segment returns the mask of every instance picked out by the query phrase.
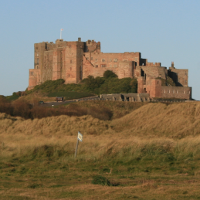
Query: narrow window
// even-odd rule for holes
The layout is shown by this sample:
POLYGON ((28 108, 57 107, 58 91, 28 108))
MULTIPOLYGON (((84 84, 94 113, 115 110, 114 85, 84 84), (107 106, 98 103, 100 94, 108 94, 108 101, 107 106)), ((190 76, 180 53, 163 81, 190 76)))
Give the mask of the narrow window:
POLYGON ((72 60, 70 60, 70 63, 72 63, 72 60))

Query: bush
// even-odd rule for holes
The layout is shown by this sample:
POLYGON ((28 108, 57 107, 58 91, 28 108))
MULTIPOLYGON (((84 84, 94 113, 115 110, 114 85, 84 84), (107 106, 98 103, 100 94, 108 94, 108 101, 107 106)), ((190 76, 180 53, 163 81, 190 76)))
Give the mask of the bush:
MULTIPOLYGON (((64 84, 64 80, 62 79, 54 80, 56 81, 49 80, 40 85, 35 86, 33 90, 27 91, 26 89, 26 94, 29 94, 34 92, 38 92, 40 91, 50 97, 55 96, 63 96, 67 97, 64 99, 69 99, 85 97, 90 96, 94 94, 113 93, 136 93, 137 91, 137 81, 134 77, 133 79, 129 78, 118 79, 116 74, 113 72, 109 70, 108 70, 104 72, 104 77, 98 77, 94 78, 94 76, 89 76, 86 78, 82 80, 80 84, 64 84), (72 98, 69 96, 78 96, 72 98)), ((18 98, 18 95, 17 97, 15 93, 16 98, 18 98)))
POLYGON ((104 72, 103 77, 108 78, 118 78, 118 77, 113 71, 109 70, 108 70, 104 72))
POLYGON ((11 96, 7 96, 6 99, 10 101, 12 101, 17 100, 20 96, 19 91, 18 93, 14 92, 13 93, 11 96))
POLYGON ((93 177, 92 184, 96 184, 110 186, 112 185, 108 179, 102 176, 98 175, 97 175, 93 177))
POLYGON ((136 93, 137 91, 137 81, 136 79, 126 78, 121 79, 113 78, 109 78, 111 79, 106 79, 105 83, 99 88, 99 93, 103 94, 120 93, 136 93))

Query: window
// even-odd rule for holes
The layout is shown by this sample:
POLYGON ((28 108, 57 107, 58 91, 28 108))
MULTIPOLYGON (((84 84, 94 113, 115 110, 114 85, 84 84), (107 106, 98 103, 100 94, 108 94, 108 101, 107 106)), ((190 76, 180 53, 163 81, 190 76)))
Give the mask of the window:
POLYGON ((70 60, 70 63, 72 63, 72 60, 70 60))
POLYGON ((89 60, 89 57, 86 57, 86 60, 89 60))
POLYGON ((117 64, 115 64, 114 66, 116 69, 117 65, 117 64))
POLYGON ((98 68, 98 65, 95 65, 96 68, 98 68))
POLYGON ((101 67, 106 67, 106 64, 102 64, 101 67))
POLYGON ((93 57, 91 57, 91 60, 93 60, 93 57))
POLYGON ((33 76, 35 74, 32 72, 30 72, 30 76, 33 76))
POLYGON ((117 62, 119 60, 116 58, 112 61, 117 62))
POLYGON ((105 62, 105 59, 102 59, 102 62, 105 62))
POLYGON ((95 59, 95 61, 98 61, 98 59, 95 59))

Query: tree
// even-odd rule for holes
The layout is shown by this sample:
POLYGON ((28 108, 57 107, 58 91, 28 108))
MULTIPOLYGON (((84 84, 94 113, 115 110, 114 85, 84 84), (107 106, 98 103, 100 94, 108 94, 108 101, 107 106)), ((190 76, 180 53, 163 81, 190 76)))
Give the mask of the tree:
POLYGON ((108 78, 118 78, 118 77, 113 71, 109 70, 108 70, 104 72, 103 77, 108 78))

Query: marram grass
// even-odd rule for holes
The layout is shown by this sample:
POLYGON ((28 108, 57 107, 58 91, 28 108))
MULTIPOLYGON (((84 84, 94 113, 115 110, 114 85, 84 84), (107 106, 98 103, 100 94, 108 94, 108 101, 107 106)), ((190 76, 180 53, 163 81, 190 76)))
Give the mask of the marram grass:
POLYGON ((168 105, 160 104, 148 104, 141 107, 121 118, 109 121, 104 121, 88 116, 76 117, 62 116, 50 117, 41 119, 27 120, 17 117, 13 117, 0 113, 0 199, 104 199, 199 199, 200 175, 200 135, 198 134, 199 124, 199 103, 190 103, 172 104, 168 105), (77 138, 78 130, 83 134, 83 142, 79 142, 78 153, 75 159, 74 154, 77 138), (94 177, 102 177, 102 181, 108 180, 110 184, 93 184, 94 177))

